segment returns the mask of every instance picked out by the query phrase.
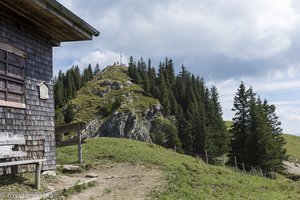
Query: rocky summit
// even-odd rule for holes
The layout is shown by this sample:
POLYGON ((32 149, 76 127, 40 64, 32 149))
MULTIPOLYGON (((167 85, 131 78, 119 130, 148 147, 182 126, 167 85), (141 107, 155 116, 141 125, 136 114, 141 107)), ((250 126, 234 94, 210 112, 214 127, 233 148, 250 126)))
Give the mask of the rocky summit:
POLYGON ((153 128, 153 121, 157 119, 169 120, 162 116, 162 107, 157 99, 144 95, 144 91, 140 85, 133 83, 127 73, 128 69, 124 66, 115 66, 108 66, 82 87, 77 93, 76 97, 69 102, 73 105, 75 113, 74 122, 79 121, 84 121, 88 123, 86 130, 82 133, 87 137, 123 137, 148 142, 152 142, 151 135, 151 131, 153 128))

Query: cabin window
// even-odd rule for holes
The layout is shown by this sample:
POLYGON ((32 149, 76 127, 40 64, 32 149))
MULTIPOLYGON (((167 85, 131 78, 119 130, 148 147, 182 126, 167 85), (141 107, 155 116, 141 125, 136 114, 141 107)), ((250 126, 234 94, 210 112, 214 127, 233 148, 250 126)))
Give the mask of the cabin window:
POLYGON ((26 54, 18 49, 4 42, 0 42, 0 106, 4 106, 21 108, 25 108, 25 99, 24 90, 25 92, 24 83, 24 71, 26 59, 26 54))

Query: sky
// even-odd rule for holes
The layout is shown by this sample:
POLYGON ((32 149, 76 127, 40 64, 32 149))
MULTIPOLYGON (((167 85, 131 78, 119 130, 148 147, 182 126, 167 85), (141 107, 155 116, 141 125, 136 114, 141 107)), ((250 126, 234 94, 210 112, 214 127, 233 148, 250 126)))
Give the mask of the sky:
POLYGON ((102 69, 120 60, 120 51, 123 57, 123 63, 128 63, 128 57, 133 56, 136 60, 141 57, 152 60, 153 65, 156 65, 166 57, 173 59, 176 72, 180 70, 182 63, 191 72, 204 78, 208 87, 212 85, 217 86, 225 120, 231 120, 234 114, 231 110, 233 106, 233 99, 241 81, 248 87, 252 86, 254 91, 263 99, 267 99, 269 103, 275 105, 284 133, 300 135, 300 1, 294 0, 166 0, 88 0, 57 0, 87 22, 101 32, 99 36, 90 41, 62 43, 60 47, 54 47, 54 75, 60 70, 65 70, 74 65, 84 68, 90 63, 94 66, 98 63, 102 69))

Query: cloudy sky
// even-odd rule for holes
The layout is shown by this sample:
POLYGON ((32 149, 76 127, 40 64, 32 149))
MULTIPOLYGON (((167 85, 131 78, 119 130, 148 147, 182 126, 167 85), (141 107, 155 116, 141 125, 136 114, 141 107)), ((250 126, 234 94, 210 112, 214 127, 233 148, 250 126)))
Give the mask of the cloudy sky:
POLYGON ((65 6, 100 31, 101 35, 92 41, 63 43, 60 48, 54 48, 54 73, 74 65, 85 67, 91 62, 93 66, 98 62, 102 68, 119 60, 119 55, 122 51, 124 63, 128 61, 128 56, 150 58, 155 65, 166 57, 173 58, 177 72, 183 63, 192 73, 203 76, 209 86, 215 84, 219 91, 225 119, 230 120, 234 114, 231 110, 234 96, 241 81, 250 86, 259 94, 262 99, 266 98, 271 103, 276 105, 278 114, 282 123, 282 127, 286 133, 300 135, 300 54, 300 6, 300 2, 295 0, 165 0, 91 0, 87 1, 81 0, 58 0, 65 6))

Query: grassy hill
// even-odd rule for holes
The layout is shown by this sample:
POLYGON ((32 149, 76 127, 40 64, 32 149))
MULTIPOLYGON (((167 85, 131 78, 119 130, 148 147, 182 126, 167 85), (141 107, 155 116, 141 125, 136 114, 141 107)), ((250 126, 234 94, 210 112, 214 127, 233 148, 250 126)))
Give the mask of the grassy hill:
POLYGON ((106 112, 110 112, 109 110, 112 106, 114 102, 118 101, 121 106, 117 109, 120 111, 125 111, 130 110, 140 114, 148 108, 153 106, 159 104, 158 100, 144 95, 144 91, 139 85, 131 83, 127 74, 127 67, 121 66, 107 66, 102 72, 98 74, 83 87, 78 91, 76 97, 70 101, 76 109, 74 121, 82 121, 89 122, 94 119, 100 116, 101 113, 106 112), (111 84, 112 83, 118 84, 120 85, 118 89, 111 89, 105 83, 111 84))
MULTIPOLYGON (((167 182, 162 192, 154 191, 150 195, 155 199, 220 199, 224 200, 229 199, 251 199, 255 200, 260 199, 300 199, 300 183, 290 181, 281 176, 276 180, 272 180, 240 173, 227 168, 208 165, 199 160, 192 157, 180 154, 152 144, 139 142, 134 140, 110 138, 99 138, 95 139, 89 139, 83 146, 83 157, 87 166, 100 165, 105 161, 109 160, 115 162, 128 162, 134 164, 142 164, 148 166, 155 166, 163 170, 165 178, 167 182)), ((77 159, 77 155, 76 146, 57 149, 57 161, 59 164, 70 163, 75 163, 77 159)))
POLYGON ((299 163, 300 159, 300 137, 292 135, 285 134, 283 135, 287 142, 285 146, 285 147, 287 150, 287 154, 290 155, 290 159, 294 161, 297 160, 299 163))

